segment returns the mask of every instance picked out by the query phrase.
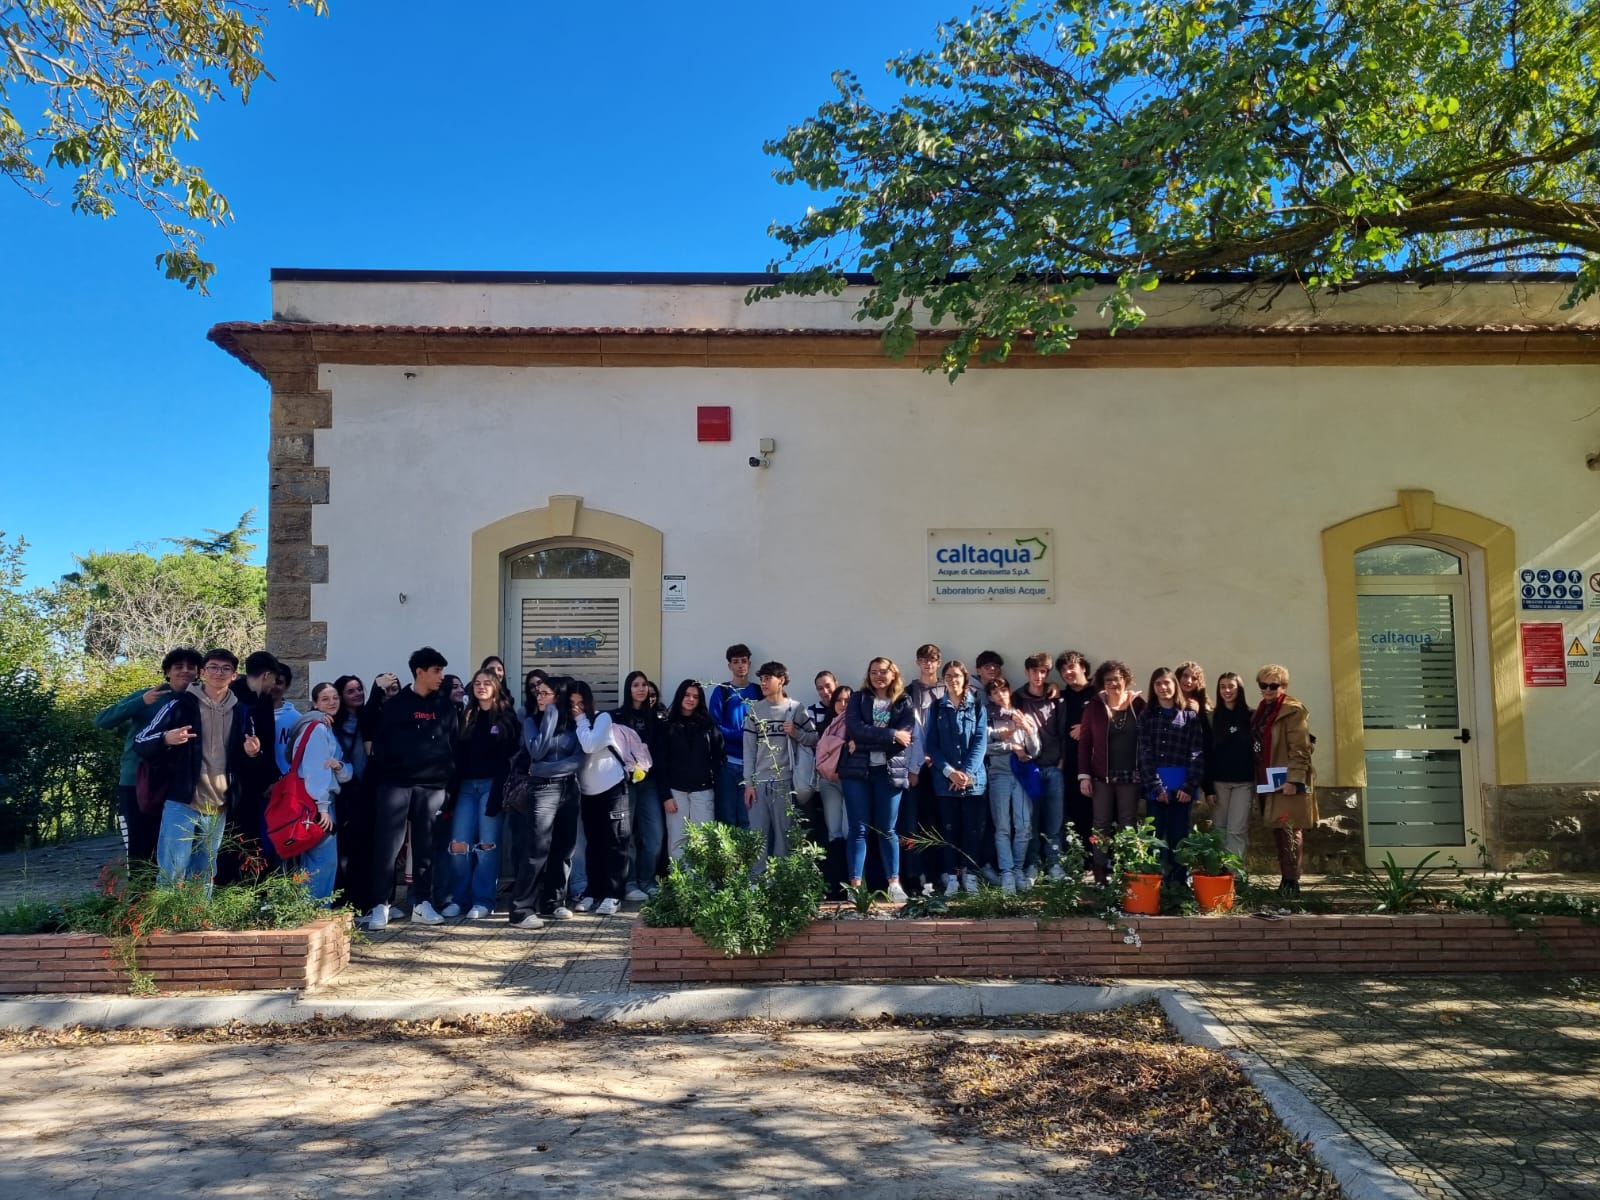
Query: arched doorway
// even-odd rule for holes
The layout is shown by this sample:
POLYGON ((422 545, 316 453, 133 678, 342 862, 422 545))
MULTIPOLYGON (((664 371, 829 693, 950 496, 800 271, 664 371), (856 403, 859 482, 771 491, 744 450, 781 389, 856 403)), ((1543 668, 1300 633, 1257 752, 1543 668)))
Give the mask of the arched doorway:
POLYGON ((612 548, 566 541, 545 543, 506 555, 503 648, 509 679, 520 680, 533 668, 588 681, 600 708, 609 709, 619 706, 621 681, 632 668, 631 629, 631 559, 612 548))
POLYGON ((1474 732, 1483 733, 1476 718, 1471 595, 1463 555, 1443 547, 1407 540, 1364 548, 1355 554, 1363 738, 1366 776, 1365 839, 1369 862, 1391 854, 1398 863, 1412 866, 1431 853, 1463 855, 1470 843, 1469 832, 1484 829, 1474 732))
MULTIPOLYGON (((472 536, 471 644, 474 662, 498 653, 517 677, 536 665, 589 680, 593 687, 601 670, 622 675, 636 667, 656 678, 661 664, 661 582, 663 539, 659 529, 621 515, 585 507, 580 496, 554 495, 544 507, 515 513, 476 530, 472 536)), ((615 704, 611 691, 595 697, 605 705, 615 704)), ((512 688, 521 706, 521 678, 512 688)))
POLYGON ((1475 513, 1438 504, 1429 490, 1399 491, 1396 506, 1363 514, 1322 531, 1327 592, 1334 735, 1332 785, 1363 790, 1366 861, 1377 866, 1389 854, 1400 864, 1415 864, 1432 852, 1470 862, 1473 835, 1485 836, 1483 786, 1525 784, 1527 768, 1523 729, 1514 589, 1515 541, 1511 528, 1475 513))

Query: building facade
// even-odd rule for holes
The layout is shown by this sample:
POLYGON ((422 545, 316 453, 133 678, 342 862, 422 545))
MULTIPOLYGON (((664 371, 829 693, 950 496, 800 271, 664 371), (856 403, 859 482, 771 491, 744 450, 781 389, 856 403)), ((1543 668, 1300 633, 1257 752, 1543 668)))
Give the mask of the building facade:
POLYGON ((602 699, 636 666, 671 690, 681 678, 723 679, 722 649, 736 640, 788 665, 799 697, 823 667, 855 684, 872 654, 889 654, 910 676, 915 646, 933 640, 953 659, 997 649, 1017 682, 1026 653, 1072 648, 1129 662, 1137 679, 1191 657, 1216 675, 1282 662, 1311 711, 1324 825, 1312 847, 1326 865, 1444 852, 1470 864, 1477 835, 1504 865, 1539 849, 1564 869, 1600 869, 1600 475, 1600 309, 1564 309, 1561 279, 1484 279, 1432 287, 1376 286, 1313 305, 1297 294, 1240 301, 1236 285, 1162 286, 1140 331, 1108 338, 1091 316, 1070 353, 971 370, 953 385, 935 371, 936 333, 898 362, 851 316, 858 296, 744 303, 754 278, 274 271, 272 320, 218 325, 210 337, 271 384, 268 647, 295 666, 297 681, 399 668, 416 645, 433 644, 464 669, 497 652, 516 676, 537 664, 591 679, 602 699))

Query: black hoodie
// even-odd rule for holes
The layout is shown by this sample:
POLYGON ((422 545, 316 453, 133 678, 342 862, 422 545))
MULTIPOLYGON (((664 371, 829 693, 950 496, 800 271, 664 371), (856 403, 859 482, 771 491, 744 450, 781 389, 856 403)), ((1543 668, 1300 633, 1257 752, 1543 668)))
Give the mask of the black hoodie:
POLYGON ((397 694, 384 702, 373 740, 374 776, 380 785, 446 788, 453 778, 461 712, 443 687, 421 697, 408 684, 397 694))

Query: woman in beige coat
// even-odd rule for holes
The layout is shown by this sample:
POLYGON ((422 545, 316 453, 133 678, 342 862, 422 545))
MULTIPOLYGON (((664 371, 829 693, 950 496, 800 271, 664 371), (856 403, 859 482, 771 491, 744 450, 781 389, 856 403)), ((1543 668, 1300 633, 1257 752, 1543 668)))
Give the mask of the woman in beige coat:
POLYGON ((1263 696, 1251 723, 1256 754, 1258 786, 1269 783, 1268 767, 1288 768, 1286 782, 1277 791, 1260 793, 1263 804, 1262 818, 1273 832, 1281 873, 1280 894, 1289 897, 1299 897, 1304 829, 1317 822, 1311 737, 1307 707, 1287 693, 1289 674, 1283 666, 1271 664, 1259 668, 1255 678, 1263 696))

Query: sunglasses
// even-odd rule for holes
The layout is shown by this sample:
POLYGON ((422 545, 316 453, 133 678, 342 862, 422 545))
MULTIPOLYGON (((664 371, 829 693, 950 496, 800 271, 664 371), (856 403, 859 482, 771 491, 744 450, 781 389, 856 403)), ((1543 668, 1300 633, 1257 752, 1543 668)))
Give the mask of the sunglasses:
POLYGON ((1275 682, 1271 683, 1264 683, 1258 682, 1257 686, 1262 691, 1280 691, 1283 685, 1275 682))

